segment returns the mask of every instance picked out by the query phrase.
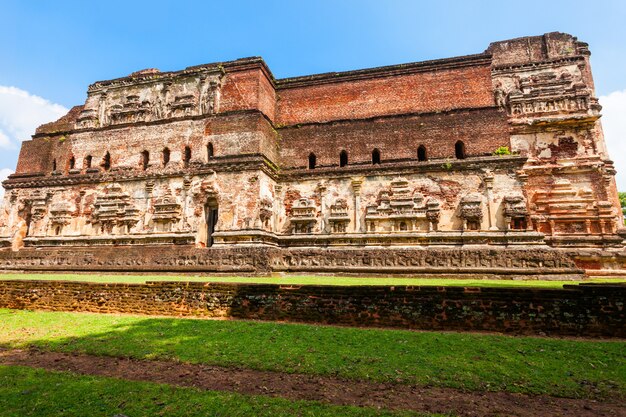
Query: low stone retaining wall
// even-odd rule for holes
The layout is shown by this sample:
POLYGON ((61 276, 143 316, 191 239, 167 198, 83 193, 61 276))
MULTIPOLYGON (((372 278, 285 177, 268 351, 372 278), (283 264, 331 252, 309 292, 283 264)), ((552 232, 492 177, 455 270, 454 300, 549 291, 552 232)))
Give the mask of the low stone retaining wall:
POLYGON ((437 330, 488 331, 532 335, 556 335, 626 338, 626 326, 624 306, 626 285, 587 284, 566 286, 562 289, 492 288, 381 286, 287 286, 260 284, 195 283, 189 282, 151 282, 144 284, 110 284, 54 281, 0 281, 0 308, 30 309, 202 317, 219 317, 345 325, 437 330))

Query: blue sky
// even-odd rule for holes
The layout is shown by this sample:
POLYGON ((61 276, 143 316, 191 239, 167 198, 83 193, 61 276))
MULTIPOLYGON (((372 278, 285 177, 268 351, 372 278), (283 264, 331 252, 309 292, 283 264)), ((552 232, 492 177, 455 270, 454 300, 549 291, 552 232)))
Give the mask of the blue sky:
MULTIPOLYGON (((130 1, 26 1, 0 0, 0 49, 4 58, 0 62, 0 178, 15 168, 20 142, 32 134, 36 125, 57 117, 67 108, 84 102, 87 86, 94 81, 123 76, 140 69, 154 67, 164 70, 175 70, 197 64, 230 60, 248 56, 262 56, 277 78, 322 72, 346 70, 448 57, 481 52, 493 41, 554 31, 567 32, 590 44, 597 95, 605 99, 605 127, 612 157, 618 164, 618 170, 626 173, 626 146, 621 138, 626 132, 626 71, 626 1, 533 1, 515 2, 493 1, 340 1, 130 1)), ((626 190, 626 175, 618 177, 622 188, 626 190)))

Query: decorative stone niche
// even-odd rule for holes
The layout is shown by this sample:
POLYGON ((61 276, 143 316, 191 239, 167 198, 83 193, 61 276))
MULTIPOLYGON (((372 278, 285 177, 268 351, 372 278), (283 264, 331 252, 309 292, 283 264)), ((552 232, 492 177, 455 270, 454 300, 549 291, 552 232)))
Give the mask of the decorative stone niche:
POLYGON ((596 201, 592 190, 588 188, 576 189, 568 179, 557 179, 554 183, 551 190, 547 191, 542 190, 535 193, 534 198, 535 209, 532 218, 536 228, 541 232, 556 235, 598 235, 615 232, 616 212, 614 208, 608 201, 596 201))
POLYGON ((505 230, 527 230, 529 225, 528 218, 528 211, 526 202, 523 196, 507 196, 503 198, 504 210, 505 230))
POLYGON ((350 223, 350 219, 348 209, 347 201, 344 199, 337 199, 334 204, 330 205, 330 214, 328 220, 330 227, 331 233, 346 233, 348 224, 350 223))
POLYGON ((95 128, 99 126, 99 121, 98 116, 96 110, 92 109, 84 109, 79 115, 76 121, 76 128, 80 129, 83 128, 95 128))
POLYGON ((51 205, 49 212, 49 234, 57 236, 63 234, 64 227, 70 223, 72 218, 71 214, 73 210, 68 202, 59 202, 51 205))
POLYGON ((470 193, 462 198, 460 202, 459 216, 463 221, 463 231, 480 231, 483 217, 483 212, 482 203, 483 199, 481 195, 477 193, 470 193))
POLYGON ((429 232, 433 231, 437 231, 440 218, 440 204, 435 198, 430 198, 426 204, 426 217, 428 221, 429 228, 428 229, 429 232))
POLYGON ((172 195, 170 190, 168 189, 166 193, 157 199, 154 205, 154 213, 152 219, 155 224, 156 231, 161 232, 168 232, 172 231, 174 225, 178 223, 181 217, 181 206, 172 195))
POLYGON ((172 103, 168 104, 170 108, 172 117, 179 117, 189 115, 191 115, 193 110, 196 106, 196 97, 192 94, 183 94, 175 97, 172 103))
POLYGON ((292 226, 292 234, 311 234, 317 222, 316 213, 317 215, 317 209, 312 201, 306 198, 301 198, 295 202, 291 209, 290 222, 292 226))
POLYGON ((114 233, 125 234, 130 233, 130 229, 138 223, 139 219, 139 211, 130 201, 130 196, 124 192, 119 184, 114 183, 105 187, 104 193, 98 196, 94 203, 94 208, 92 212, 92 223, 100 233, 116 234, 114 233))
MULTIPOLYGON (((427 216, 427 206, 424 196, 420 193, 411 191, 408 181, 404 179, 397 179, 392 181, 389 189, 381 191, 376 204, 367 205, 365 217, 367 232, 405 232, 418 231, 423 229, 430 230, 432 227, 432 223, 427 216), (428 223, 428 226, 422 226, 428 223)), ((433 215, 438 209, 438 203, 436 210, 434 204, 431 208, 431 219, 436 221, 438 224, 438 216, 433 215)))
POLYGON ((140 101, 140 96, 134 94, 126 96, 125 102, 121 105, 118 104, 111 107, 110 112, 110 119, 112 124, 131 123, 145 121, 151 112, 151 103, 147 100, 140 101))
POLYGON ((271 199, 266 197, 260 200, 259 205, 259 216, 258 216, 260 224, 260 228, 267 230, 271 230, 272 226, 273 208, 273 203, 271 199))

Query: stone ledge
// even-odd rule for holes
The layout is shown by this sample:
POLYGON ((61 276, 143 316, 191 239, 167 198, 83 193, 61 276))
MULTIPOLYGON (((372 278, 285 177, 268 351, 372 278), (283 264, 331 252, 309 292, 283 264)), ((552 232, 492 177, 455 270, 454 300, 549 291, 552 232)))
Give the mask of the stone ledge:
POLYGON ((366 275, 416 275, 423 274, 467 277, 477 274, 494 278, 519 278, 582 279, 583 273, 567 255, 547 247, 525 248, 487 248, 483 247, 461 248, 327 248, 288 249, 263 246, 236 246, 214 247, 201 249, 188 245, 118 246, 112 246, 32 249, 25 248, 16 253, 6 249, 0 249, 0 270, 49 271, 93 271, 238 273, 265 275, 275 272, 298 272, 317 273, 324 272, 366 275))

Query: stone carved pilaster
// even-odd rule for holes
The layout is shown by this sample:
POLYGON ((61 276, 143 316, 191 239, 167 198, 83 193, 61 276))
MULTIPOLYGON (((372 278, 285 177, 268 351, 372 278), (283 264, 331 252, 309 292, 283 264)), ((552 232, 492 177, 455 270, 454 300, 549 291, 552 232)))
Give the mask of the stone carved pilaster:
POLYGON ((353 217, 354 225, 354 232, 358 233, 362 232, 361 227, 361 198, 360 194, 361 188, 363 182, 363 178, 352 178, 351 184, 353 192, 354 200, 354 219, 353 217))
POLYGON ((483 181, 485 185, 485 190, 487 201, 487 208, 488 224, 489 230, 498 230, 494 217, 495 211, 493 208, 492 193, 493 188, 494 176, 491 171, 486 171, 484 176, 483 181))

